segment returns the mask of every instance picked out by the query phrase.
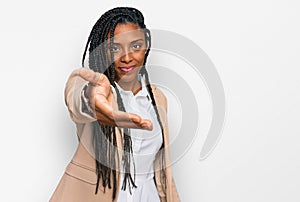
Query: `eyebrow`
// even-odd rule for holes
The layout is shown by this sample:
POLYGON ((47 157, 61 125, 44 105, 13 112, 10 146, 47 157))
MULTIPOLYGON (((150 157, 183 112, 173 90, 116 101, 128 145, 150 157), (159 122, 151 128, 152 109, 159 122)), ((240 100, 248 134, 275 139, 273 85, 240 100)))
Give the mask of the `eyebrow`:
MULTIPOLYGON (((139 41, 144 41, 144 39, 139 39, 132 41, 131 44, 134 43, 138 42, 139 41)), ((120 45, 120 43, 116 43, 114 42, 115 45, 120 45)))
POLYGON ((130 43, 135 43, 139 41, 144 41, 144 39, 138 39, 133 41, 130 43))

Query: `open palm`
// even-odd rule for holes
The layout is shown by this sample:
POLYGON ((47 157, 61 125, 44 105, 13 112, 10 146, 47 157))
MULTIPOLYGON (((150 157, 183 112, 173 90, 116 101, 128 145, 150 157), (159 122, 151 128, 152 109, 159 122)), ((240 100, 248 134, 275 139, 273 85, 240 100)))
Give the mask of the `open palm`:
POLYGON ((108 79, 105 75, 97 72, 95 72, 90 69, 85 68, 81 68, 76 70, 72 73, 78 74, 80 77, 89 82, 89 85, 87 89, 86 93, 89 99, 89 104, 93 109, 96 116, 99 122, 103 124, 116 126, 126 128, 140 128, 150 130, 152 130, 152 125, 151 121, 146 119, 142 119, 139 115, 125 112, 117 110, 118 108, 115 95, 113 93, 112 88, 108 79))

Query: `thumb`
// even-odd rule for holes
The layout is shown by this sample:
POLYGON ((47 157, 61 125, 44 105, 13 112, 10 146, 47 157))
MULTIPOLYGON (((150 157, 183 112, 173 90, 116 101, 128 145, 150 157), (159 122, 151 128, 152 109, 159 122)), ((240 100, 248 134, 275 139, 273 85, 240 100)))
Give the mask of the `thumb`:
POLYGON ((101 82, 101 81, 105 75, 87 68, 80 68, 75 70, 71 73, 75 76, 79 76, 85 80, 93 84, 97 84, 101 82))

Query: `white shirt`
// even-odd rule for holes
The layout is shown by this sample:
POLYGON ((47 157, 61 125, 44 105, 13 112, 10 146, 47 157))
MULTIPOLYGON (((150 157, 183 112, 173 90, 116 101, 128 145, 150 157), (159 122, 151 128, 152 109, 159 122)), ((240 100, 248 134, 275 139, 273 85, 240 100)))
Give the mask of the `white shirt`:
MULTIPOLYGON (((126 186, 126 190, 121 190, 122 185, 124 177, 124 173, 121 173, 119 194, 118 198, 118 202, 160 202, 156 187, 154 183, 154 174, 153 165, 155 158, 155 156, 162 144, 162 138, 161 129, 158 122, 157 117, 152 104, 151 103, 151 99, 146 87, 144 79, 139 75, 138 77, 142 85, 142 89, 135 95, 133 95, 132 91, 125 91, 116 83, 123 101, 126 112, 134 113, 140 115, 143 119, 147 119, 151 120, 153 126, 153 130, 149 131, 140 129, 130 129, 130 131, 132 142, 133 155, 135 166, 136 174, 135 179, 135 183, 138 187, 131 189, 132 194, 130 194, 128 184, 128 182, 126 186)), ((131 157, 131 175, 134 180, 133 159, 131 157)))

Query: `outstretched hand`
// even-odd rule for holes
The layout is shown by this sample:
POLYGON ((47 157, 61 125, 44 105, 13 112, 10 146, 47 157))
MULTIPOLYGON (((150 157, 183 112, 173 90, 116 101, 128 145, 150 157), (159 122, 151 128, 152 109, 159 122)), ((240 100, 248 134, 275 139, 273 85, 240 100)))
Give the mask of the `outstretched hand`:
POLYGON ((89 100, 89 105, 92 107, 97 118, 100 123, 108 125, 117 126, 123 128, 139 128, 148 130, 152 130, 152 125, 151 121, 146 119, 142 119, 139 115, 125 112, 119 111, 117 105, 116 100, 111 89, 110 83, 108 79, 105 75, 91 70, 86 68, 81 68, 76 70, 72 73, 78 74, 82 78, 87 81, 89 81, 89 85, 87 89, 87 93, 89 100))

